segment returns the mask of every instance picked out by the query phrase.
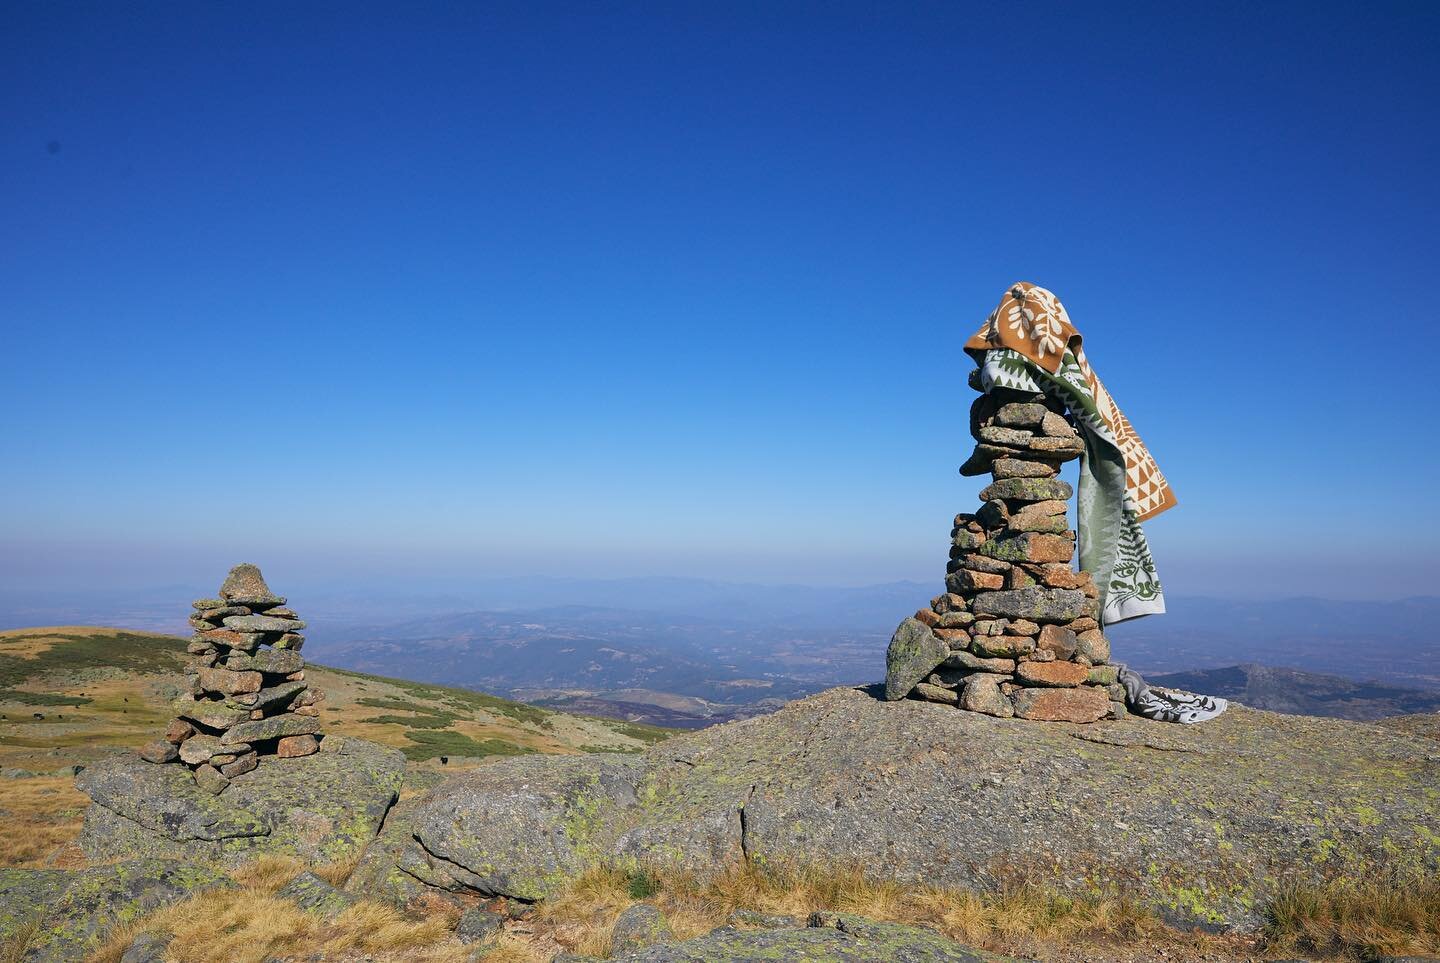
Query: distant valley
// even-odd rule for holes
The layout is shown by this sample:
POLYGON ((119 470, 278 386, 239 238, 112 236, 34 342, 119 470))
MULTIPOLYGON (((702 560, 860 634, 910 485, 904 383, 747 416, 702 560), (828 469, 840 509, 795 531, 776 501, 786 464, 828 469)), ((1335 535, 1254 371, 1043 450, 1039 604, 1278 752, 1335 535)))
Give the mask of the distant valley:
MULTIPOLYGON (((426 587, 427 593, 318 586, 295 591, 309 618, 310 651, 322 662, 351 670, 474 689, 554 709, 692 729, 764 712, 790 700, 832 686, 873 682, 882 676, 886 643, 896 622, 934 594, 937 586, 911 582, 861 587, 766 586, 678 578, 577 580, 514 578, 426 587)), ((1257 707, 1368 719, 1410 710, 1440 690, 1440 599, 1430 597, 1384 602, 1290 599, 1247 601, 1181 597, 1170 600, 1170 613, 1115 626, 1110 632, 1117 656, 1152 678, 1237 699, 1257 707), (1255 665, 1293 667, 1256 674, 1255 665)), ((99 623, 156 631, 183 632, 184 605, 176 604, 201 590, 176 586, 143 593, 82 593, 48 598, 0 591, 0 626, 99 623)))

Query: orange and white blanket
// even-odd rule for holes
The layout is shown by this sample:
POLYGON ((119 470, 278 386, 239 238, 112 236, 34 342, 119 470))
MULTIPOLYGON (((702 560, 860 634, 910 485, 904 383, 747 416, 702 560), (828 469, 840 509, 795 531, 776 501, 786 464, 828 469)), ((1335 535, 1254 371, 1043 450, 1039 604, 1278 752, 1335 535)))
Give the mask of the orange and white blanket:
POLYGON ((1077 524, 1081 568, 1091 572, 1101 593, 1102 622, 1109 623, 1164 611, 1163 594, 1140 522, 1173 507, 1177 500, 1166 478, 1124 414, 1119 409, 1084 356, 1082 337, 1054 293, 1026 281, 1012 285, 977 333, 964 346, 981 367, 981 383, 987 393, 994 386, 1047 394, 1065 404, 1080 428, 1087 447, 1081 460, 1077 524))

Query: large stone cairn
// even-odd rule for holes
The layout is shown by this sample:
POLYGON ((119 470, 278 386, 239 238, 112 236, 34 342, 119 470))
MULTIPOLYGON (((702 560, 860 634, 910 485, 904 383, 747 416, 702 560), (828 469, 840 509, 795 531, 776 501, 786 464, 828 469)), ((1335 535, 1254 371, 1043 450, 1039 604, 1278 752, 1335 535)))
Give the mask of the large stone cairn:
POLYGON ((298 632, 306 626, 279 596, 272 594, 256 565, 244 564, 233 567, 216 597, 195 600, 189 622, 195 633, 189 644, 189 692, 174 703, 176 716, 161 738, 141 748, 140 756, 153 763, 181 762, 192 769, 197 785, 210 792, 220 794, 233 778, 256 768, 262 753, 287 758, 306 756, 318 750, 320 691, 306 686, 302 650, 304 639, 298 632))
POLYGON ((1074 570, 1075 532, 1068 527, 1067 504, 1073 488, 1058 477, 1061 464, 1082 454, 1083 442, 1059 405, 1040 395, 998 388, 976 400, 971 412, 971 431, 978 444, 960 472, 969 476, 990 472, 994 481, 979 494, 984 504, 977 513, 955 516, 945 593, 901 624, 891 641, 887 657, 886 698, 919 698, 1005 718, 1087 723, 1124 714, 1124 692, 1109 661, 1110 646, 1099 625, 1098 591, 1090 574, 1074 570))

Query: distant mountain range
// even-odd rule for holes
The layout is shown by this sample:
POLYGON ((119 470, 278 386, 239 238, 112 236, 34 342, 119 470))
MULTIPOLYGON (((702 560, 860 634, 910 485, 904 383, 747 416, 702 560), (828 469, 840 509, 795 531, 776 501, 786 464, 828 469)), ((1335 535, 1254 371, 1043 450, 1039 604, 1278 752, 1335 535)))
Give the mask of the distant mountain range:
POLYGON ((830 686, 871 681, 875 672, 875 635, 837 628, 805 630, 719 619, 572 605, 541 610, 457 613, 385 626, 353 628, 341 642, 332 640, 329 628, 312 635, 316 649, 340 664, 364 672, 383 665, 405 677, 476 688, 567 711, 596 713, 664 725, 692 727, 754 714, 830 686))
POLYGON ((1296 598, 1256 601, 1193 597, 1167 598, 1169 612, 1107 628, 1116 656, 1143 672, 1154 673, 1225 667, 1240 663, 1282 665, 1354 679, 1371 679, 1406 687, 1440 690, 1440 598, 1429 596, 1390 601, 1296 598))
MULTIPOLYGON (((894 625, 940 590, 939 585, 904 582, 859 587, 771 586, 678 578, 575 579, 527 577, 434 584, 412 593, 399 586, 297 587, 289 593, 309 623, 310 650, 323 662, 356 670, 476 689, 569 711, 597 713, 672 726, 700 726, 758 712, 828 686, 871 682, 883 677, 885 648, 894 625)), ((1351 719, 1387 714, 1369 706, 1411 704, 1410 696, 1383 694, 1379 689, 1440 691, 1440 597, 1392 601, 1289 599, 1257 601, 1183 597, 1169 599, 1169 613, 1110 628, 1116 656, 1147 675, 1232 669, 1237 663, 1293 666, 1293 671, 1344 680, 1370 679, 1361 691, 1343 697, 1334 682, 1314 685, 1310 712, 1337 705, 1351 719)), ((0 590, 0 627, 96 623, 184 633, 185 599, 206 592, 206 586, 170 587, 142 592, 82 592, 44 596, 0 590)), ((1241 701, 1291 712, 1258 684, 1241 701)), ((1201 677, 1193 687, 1223 695, 1236 677, 1201 677)))
POLYGON ((1440 692, 1405 688, 1381 683, 1356 681, 1335 676, 1251 663, 1216 669, 1191 671, 1150 676, 1147 683, 1219 696, 1256 708, 1279 712, 1367 721, 1403 714, 1440 712, 1440 692))

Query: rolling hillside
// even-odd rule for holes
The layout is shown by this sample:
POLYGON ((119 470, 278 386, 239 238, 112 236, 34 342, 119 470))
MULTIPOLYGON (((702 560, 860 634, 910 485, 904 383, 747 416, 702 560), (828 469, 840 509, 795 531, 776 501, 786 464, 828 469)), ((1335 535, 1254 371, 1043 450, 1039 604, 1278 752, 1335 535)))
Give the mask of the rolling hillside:
MULTIPOLYGON (((71 769, 153 739, 171 719, 167 707, 183 683, 184 638, 93 627, 56 627, 0 631, 0 860, 0 866, 52 861, 78 830, 81 810, 89 801, 72 787, 71 769)), ((307 678, 326 693, 322 716, 326 732, 360 737, 401 749, 409 759, 407 785, 418 788, 434 782, 441 772, 474 767, 493 757, 527 754, 633 753, 672 734, 667 729, 542 709, 476 692, 327 668, 313 663, 306 666, 307 678)))
MULTIPOLYGON (((137 745, 153 737, 171 718, 166 706, 183 682, 184 639, 86 626, 5 631, 0 638, 0 765, 32 768, 24 763, 85 754, 99 748, 137 745)), ((325 731, 358 736, 402 749, 413 762, 431 764, 446 755, 452 767, 496 755, 598 751, 634 752, 669 734, 667 730, 624 722, 554 712, 471 691, 333 669, 311 663, 306 670, 311 682, 325 692, 325 731)))

